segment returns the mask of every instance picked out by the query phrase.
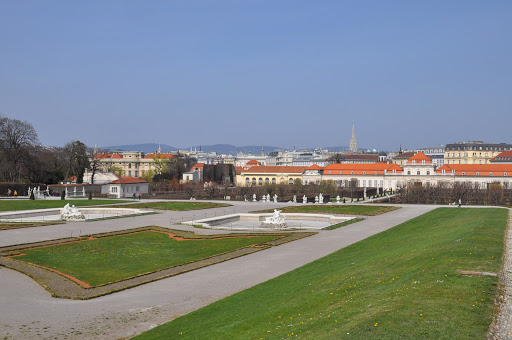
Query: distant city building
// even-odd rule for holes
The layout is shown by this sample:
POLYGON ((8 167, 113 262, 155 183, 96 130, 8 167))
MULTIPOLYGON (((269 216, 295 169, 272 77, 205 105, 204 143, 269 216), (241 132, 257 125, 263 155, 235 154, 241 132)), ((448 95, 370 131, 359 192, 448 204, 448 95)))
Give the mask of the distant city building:
POLYGON ((130 151, 122 151, 114 153, 97 154, 90 160, 92 161, 99 160, 98 169, 102 172, 110 172, 113 167, 119 168, 123 173, 122 176, 125 176, 137 178, 143 177, 146 172, 151 171, 158 171, 158 166, 155 166, 158 160, 166 160, 176 157, 172 154, 168 153, 162 153, 154 152, 156 153, 146 154, 142 152, 130 151))
POLYGON ((468 142, 460 142, 446 145, 445 152, 445 164, 489 164, 491 159, 495 157, 503 151, 512 151, 512 144, 500 143, 499 144, 493 143, 485 143, 481 141, 472 141, 468 142))
POLYGON ((358 149, 357 148, 357 141, 355 135, 355 123, 353 120, 352 135, 352 136, 350 140, 350 152, 355 153, 357 153, 358 149))
POLYGON ((437 147, 425 147, 415 150, 417 152, 421 152, 423 153, 431 159, 436 168, 441 167, 445 162, 444 163, 445 151, 445 147, 441 145, 437 147))

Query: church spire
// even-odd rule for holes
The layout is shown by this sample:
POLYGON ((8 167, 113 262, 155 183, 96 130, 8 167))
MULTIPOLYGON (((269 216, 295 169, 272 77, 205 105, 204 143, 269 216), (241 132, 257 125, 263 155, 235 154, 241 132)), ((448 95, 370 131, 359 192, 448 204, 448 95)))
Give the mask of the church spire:
POLYGON ((355 123, 353 120, 352 135, 352 136, 350 140, 350 150, 352 153, 356 153, 357 151, 357 141, 355 135, 355 123))

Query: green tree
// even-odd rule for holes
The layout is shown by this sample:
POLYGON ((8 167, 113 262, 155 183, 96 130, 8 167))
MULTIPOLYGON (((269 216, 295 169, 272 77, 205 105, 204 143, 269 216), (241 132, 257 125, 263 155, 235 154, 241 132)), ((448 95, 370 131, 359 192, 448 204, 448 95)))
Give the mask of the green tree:
POLYGON ((68 159, 68 172, 66 177, 73 176, 73 175, 77 177, 77 184, 83 183, 83 179, 85 171, 89 167, 90 163, 87 151, 87 148, 85 144, 79 141, 73 141, 66 144, 65 149, 68 159))

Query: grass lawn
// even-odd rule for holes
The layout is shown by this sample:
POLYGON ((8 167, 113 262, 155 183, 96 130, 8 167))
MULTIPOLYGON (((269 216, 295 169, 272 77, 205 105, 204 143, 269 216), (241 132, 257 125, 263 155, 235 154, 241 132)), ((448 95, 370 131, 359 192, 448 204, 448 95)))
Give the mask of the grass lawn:
POLYGON ((201 202, 153 202, 149 203, 134 203, 134 204, 119 206, 124 208, 149 209, 154 209, 167 210, 180 211, 195 210, 215 208, 226 207, 232 206, 233 205, 223 203, 201 202))
POLYGON ((102 205, 124 203, 129 201, 120 200, 102 199, 94 199, 92 200, 82 199, 54 200, 21 200, 0 200, 0 211, 32 210, 38 209, 57 208, 63 208, 68 202, 70 205, 81 206, 102 205))
POLYGON ((0 231, 3 230, 15 229, 22 228, 35 227, 53 225, 60 224, 63 222, 26 222, 28 223, 22 222, 12 222, 10 223, 0 223, 0 231))
MULTIPOLYGON (((373 216, 389 212, 398 209, 398 207, 388 206, 373 206, 359 205, 304 205, 302 206, 288 206, 281 209, 283 213, 318 213, 339 214, 360 215, 364 215, 373 216)), ((273 212, 273 209, 268 209, 266 210, 254 211, 254 213, 258 213, 273 212)))
POLYGON ((508 210, 504 209, 468 209, 440 208, 336 252, 293 271, 231 296, 142 334, 135 339, 279 339, 292 337, 318 339, 485 339, 493 313, 493 300, 496 294, 497 278, 480 276, 469 277, 458 274, 457 270, 468 270, 498 272, 501 264, 504 231, 506 227, 508 210))
POLYGON ((334 225, 324 228, 322 229, 325 230, 332 230, 345 226, 364 220, 364 218, 353 218, 351 220, 334 225))
POLYGON ((273 240, 279 236, 263 236, 247 238, 205 239, 186 241, 179 241, 169 238, 169 234, 148 231, 138 233, 108 237, 66 244, 23 250, 23 256, 17 256, 16 259, 37 264, 54 269, 74 277, 93 286, 121 280, 138 275, 176 266, 240 248, 273 240))

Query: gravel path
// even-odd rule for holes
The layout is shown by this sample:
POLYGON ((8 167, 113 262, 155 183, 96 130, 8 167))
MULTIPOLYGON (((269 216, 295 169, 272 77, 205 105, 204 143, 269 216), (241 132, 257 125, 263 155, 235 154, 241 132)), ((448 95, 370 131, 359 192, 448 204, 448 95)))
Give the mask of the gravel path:
POLYGON ((496 302, 497 306, 497 313, 495 314, 495 318, 488 334, 488 339, 512 339, 512 210, 510 208, 508 226, 504 240, 505 244, 503 265, 500 274, 500 286, 501 292, 496 302))

